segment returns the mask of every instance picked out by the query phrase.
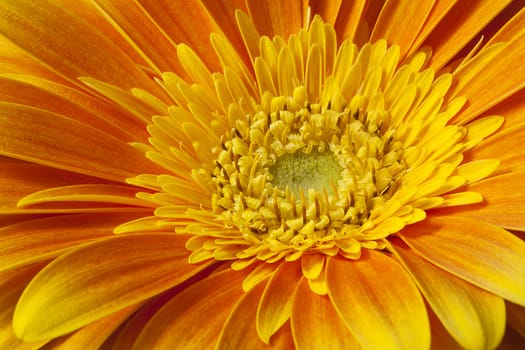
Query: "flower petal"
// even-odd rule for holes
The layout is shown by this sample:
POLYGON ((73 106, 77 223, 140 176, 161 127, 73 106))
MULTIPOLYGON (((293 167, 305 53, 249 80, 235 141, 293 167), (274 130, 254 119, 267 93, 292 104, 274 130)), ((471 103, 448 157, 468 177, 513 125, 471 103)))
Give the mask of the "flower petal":
POLYGON ((38 349, 47 341, 30 342, 24 342, 16 337, 12 329, 12 317, 17 301, 26 285, 33 277, 46 263, 39 263, 28 266, 20 268, 12 269, 8 271, 0 272, 0 290, 3 290, 0 294, 0 349, 14 349, 21 350, 38 349))
POLYGON ((466 349, 494 349, 502 339, 505 329, 505 305, 501 298, 472 285, 424 260, 401 243, 394 243, 391 247, 411 274, 423 295, 450 334, 466 349))
POLYGON ((385 2, 373 29, 369 41, 374 42, 381 39, 385 39, 390 44, 395 44, 400 46, 402 59, 408 51, 421 29, 434 4, 433 0, 418 1, 418 2, 391 0, 385 2))
MULTIPOLYGON (((457 211, 463 216, 469 217, 500 226, 504 228, 525 231, 525 200, 525 190, 523 186, 523 180, 525 177, 525 171, 520 171, 491 177, 477 183, 469 186, 469 190, 477 192, 483 196, 484 202, 477 204, 461 207, 457 211)), ((443 211, 443 213, 455 213, 457 212, 443 211)))
POLYGON ((100 183, 102 180, 83 175, 76 174, 35 164, 28 163, 4 157, 4 161, 0 161, 0 212, 5 213, 11 210, 16 210, 18 201, 25 196, 37 191, 52 187, 70 185, 84 183, 100 183))
POLYGON ((232 308, 243 294, 241 286, 246 273, 228 269, 217 273, 213 274, 192 285, 166 303, 152 318, 143 329, 134 345, 134 349, 141 349, 154 348, 163 349, 186 348, 207 349, 212 348, 222 327, 232 308))
POLYGON ((266 281, 258 284, 243 296, 236 305, 226 321, 219 336, 216 346, 216 350, 243 349, 282 349, 284 350, 293 348, 292 338, 290 333, 289 327, 284 326, 272 337, 270 346, 264 344, 257 334, 255 325, 257 308, 261 297, 266 285, 266 281))
POLYGON ((216 56, 212 54, 209 38, 210 33, 219 31, 213 20, 206 11, 203 4, 196 0, 179 2, 175 2, 168 0, 160 0, 156 1, 144 0, 136 0, 158 27, 162 29, 170 40, 177 44, 184 43, 193 48, 196 53, 203 59, 210 70, 216 71, 220 70, 216 56))
POLYGON ((427 39, 423 45, 432 47, 433 53, 430 61, 430 65, 438 70, 454 57, 484 26, 510 3, 510 0, 502 1, 457 1, 455 5, 440 22, 427 39))
POLYGON ((57 350, 80 349, 99 349, 118 327, 139 307, 134 305, 116 312, 90 324, 71 334, 55 339, 47 345, 50 349, 57 350))
POLYGON ((111 180, 123 182, 125 178, 131 177, 139 173, 152 173, 161 172, 158 167, 145 158, 143 154, 125 143, 110 136, 98 130, 76 121, 56 114, 32 107, 6 103, 1 103, 0 116, 0 154, 6 155, 61 169, 111 180), (38 133, 33 132, 38 128, 38 133))
POLYGON ((78 76, 91 76, 125 88, 141 87, 149 88, 153 91, 160 91, 159 87, 140 70, 130 58, 123 54, 121 50, 87 23, 53 1, 45 0, 21 0, 16 2, 10 1, 0 1, 0 30, 2 34, 42 62, 74 83, 78 76))
POLYGON ((379 349, 421 349, 428 348, 430 344, 430 331, 424 303, 417 288, 404 269, 396 262, 382 253, 372 250, 364 250, 360 259, 355 261, 351 261, 337 257, 332 257, 328 260, 327 269, 327 275, 329 295, 338 313, 352 333, 364 348, 379 349))
POLYGON ((251 17, 259 33, 271 37, 279 35, 285 38, 292 34, 297 32, 304 25, 303 20, 307 10, 306 1, 288 1, 272 0, 268 1, 248 0, 246 2, 251 17))
POLYGON ((441 268, 471 283, 518 304, 525 305, 525 242, 503 229, 479 220, 457 216, 430 216, 424 222, 408 226, 399 234, 404 241, 424 258, 441 268))
POLYGON ((302 278, 297 287, 295 295, 291 318, 291 324, 295 347, 299 350, 334 349, 359 349, 360 345, 356 340, 337 313, 328 297, 315 294, 311 291, 306 279, 302 278))
POLYGON ((20 207, 32 206, 49 203, 72 202, 92 202, 131 206, 148 207, 156 207, 149 202, 135 197, 135 194, 141 189, 130 186, 103 184, 83 184, 81 185, 74 185, 50 188, 32 193, 19 200, 18 205, 20 207))
POLYGON ((469 104, 456 117, 459 122, 464 123, 473 119, 513 94, 525 87, 525 67, 521 64, 525 59, 525 32, 515 38, 504 46, 496 55, 492 55, 484 64, 483 68, 479 69, 476 64, 472 64, 471 68, 467 62, 460 71, 468 77, 462 80, 461 88, 457 89, 453 86, 450 93, 452 97, 459 96, 466 96, 469 100, 469 104), (480 70, 476 75, 468 75, 469 69, 480 70), (492 87, 487 90, 487 86, 492 87))
POLYGON ((62 256, 51 263, 36 276, 22 294, 14 314, 13 327, 17 336, 29 341, 50 339, 70 332, 122 309, 140 302, 183 281, 202 269, 205 265, 190 265, 186 262, 188 253, 184 246, 185 237, 173 234, 150 234, 144 235, 121 235, 81 247, 62 256))
POLYGON ((497 159, 501 162, 498 168, 498 172, 506 172, 514 170, 522 170, 525 166, 525 147, 516 147, 525 143, 525 122, 522 122, 504 129, 492 136, 468 153, 469 156, 473 159, 479 160, 484 159, 497 159))
POLYGON ((78 245, 112 236, 112 231, 115 226, 136 218, 138 214, 115 214, 109 215, 105 214, 78 214, 55 216, 35 219, 0 228, 0 271, 55 257, 67 250, 78 245))
POLYGON ((293 263, 283 262, 276 270, 268 282, 262 295, 261 300, 258 306, 256 318, 256 328, 260 338, 269 345, 271 336, 289 319, 292 307, 293 295, 297 282, 301 276, 301 271, 298 263, 293 263))

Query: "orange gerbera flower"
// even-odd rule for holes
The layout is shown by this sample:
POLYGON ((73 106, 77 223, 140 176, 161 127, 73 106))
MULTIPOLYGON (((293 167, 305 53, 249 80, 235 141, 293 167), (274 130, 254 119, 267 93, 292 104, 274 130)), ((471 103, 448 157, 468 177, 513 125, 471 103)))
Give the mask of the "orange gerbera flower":
POLYGON ((20 0, 0 0, 0 225, 0 348, 209 349, 428 349, 493 349, 499 346, 525 347, 525 147, 525 12, 522 1, 309 1, 20 0))

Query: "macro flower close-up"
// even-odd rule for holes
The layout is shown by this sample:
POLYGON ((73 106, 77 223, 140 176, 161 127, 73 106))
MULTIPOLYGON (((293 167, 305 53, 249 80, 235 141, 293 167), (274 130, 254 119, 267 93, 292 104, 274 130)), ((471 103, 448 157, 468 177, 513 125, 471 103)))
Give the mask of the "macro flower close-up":
POLYGON ((0 0, 0 349, 525 349, 525 4, 523 0, 405 0, 183 0, 0 0))

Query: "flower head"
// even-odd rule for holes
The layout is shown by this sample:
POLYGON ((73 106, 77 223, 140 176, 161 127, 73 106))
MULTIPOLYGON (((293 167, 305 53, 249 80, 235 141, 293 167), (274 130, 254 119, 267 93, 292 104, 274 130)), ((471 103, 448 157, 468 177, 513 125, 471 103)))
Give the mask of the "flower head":
POLYGON ((135 348, 179 348, 415 349, 455 347, 478 349, 523 344, 525 305, 525 203, 522 141, 525 137, 523 93, 525 70, 518 63, 524 58, 525 13, 520 2, 433 2, 384 1, 340 2, 242 2, 83 1, 73 4, 50 0, 0 1, 0 32, 3 36, 0 60, 0 166, 3 170, 0 248, 0 286, 11 286, 3 301, 3 346, 135 348))

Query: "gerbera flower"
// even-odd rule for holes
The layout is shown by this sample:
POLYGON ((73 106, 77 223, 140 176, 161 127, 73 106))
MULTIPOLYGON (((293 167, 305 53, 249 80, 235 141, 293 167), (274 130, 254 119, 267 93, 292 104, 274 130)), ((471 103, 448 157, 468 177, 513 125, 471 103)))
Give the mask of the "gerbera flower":
POLYGON ((522 1, 169 1, 157 0, 117 1, 1 0, 0 5, 0 156, 0 223, 0 348, 245 349, 259 348, 306 349, 408 349, 445 348, 489 349, 525 345, 525 184, 524 180, 525 138, 525 12, 522 1))

